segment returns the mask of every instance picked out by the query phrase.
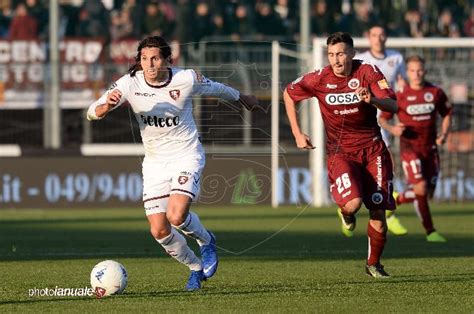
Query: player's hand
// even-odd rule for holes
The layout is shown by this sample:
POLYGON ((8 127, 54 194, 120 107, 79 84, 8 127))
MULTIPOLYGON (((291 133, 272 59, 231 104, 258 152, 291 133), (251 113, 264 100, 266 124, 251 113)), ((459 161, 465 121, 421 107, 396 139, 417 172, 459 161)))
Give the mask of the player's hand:
POLYGON ((107 95, 106 104, 107 105, 109 109, 111 109, 117 105, 119 103, 122 96, 122 93, 117 89, 115 89, 107 95))
POLYGON ((398 74, 397 79, 397 86, 396 86, 398 91, 403 90, 403 89, 406 85, 407 84, 405 80, 402 75, 398 74))
POLYGON ((405 125, 402 123, 398 123, 394 125, 393 125, 390 130, 393 135, 397 137, 400 137, 403 133, 405 129, 405 125))
POLYGON ((443 145, 446 142, 447 138, 447 134, 443 134, 443 133, 439 135, 438 135, 436 140, 436 144, 439 146, 443 145))
POLYGON ((372 96, 369 90, 365 87, 358 87, 355 91, 355 92, 358 96, 360 100, 366 102, 366 103, 371 104, 372 98, 372 96))
POLYGON ((241 94, 239 99, 238 102, 248 110, 250 111, 254 111, 259 108, 259 104, 258 100, 255 96, 251 95, 247 95, 241 94))
POLYGON ((297 147, 301 149, 313 149, 315 148, 311 142, 309 136, 303 133, 299 133, 301 134, 295 135, 295 139, 297 147))

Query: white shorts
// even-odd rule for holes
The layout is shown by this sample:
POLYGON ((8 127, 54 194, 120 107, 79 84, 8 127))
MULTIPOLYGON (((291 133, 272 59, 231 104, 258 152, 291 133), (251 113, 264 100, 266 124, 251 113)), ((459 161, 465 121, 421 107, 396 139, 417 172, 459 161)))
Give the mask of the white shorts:
POLYGON ((182 194, 188 196, 194 201, 198 198, 200 190, 201 176, 205 163, 205 159, 200 156, 195 159, 185 160, 179 160, 168 162, 158 162, 145 159, 142 164, 143 180, 143 199, 146 216, 153 214, 166 212, 170 194, 182 194))

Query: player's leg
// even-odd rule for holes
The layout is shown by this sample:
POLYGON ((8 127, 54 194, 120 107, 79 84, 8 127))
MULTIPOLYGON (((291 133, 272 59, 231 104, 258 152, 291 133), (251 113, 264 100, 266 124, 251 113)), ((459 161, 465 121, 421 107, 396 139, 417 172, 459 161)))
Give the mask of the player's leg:
POLYGON ((355 162, 347 159, 343 156, 339 154, 330 156, 328 157, 328 170, 330 185, 330 190, 335 202, 339 207, 337 212, 341 222, 341 232, 347 237, 352 237, 356 224, 356 219, 355 215, 362 205, 361 190, 360 184, 358 179, 360 175, 359 165, 355 162))
POLYGON ((167 164, 158 164, 154 162, 143 161, 143 179, 144 183, 143 199, 145 211, 150 227, 150 231, 153 237, 164 249, 169 255, 190 269, 191 275, 186 286, 186 290, 195 290, 200 288, 201 282, 203 275, 201 260, 197 257, 188 245, 183 235, 173 228, 171 226, 166 216, 169 200, 171 187, 167 164))
MULTIPOLYGON (((388 230, 395 235, 405 235, 409 232, 408 231, 402 224, 400 220, 395 213, 395 210, 391 210, 387 209, 385 212, 386 214, 386 218, 388 230)), ((393 196, 396 201, 398 194, 399 193, 394 192, 393 191, 393 196)), ((389 146, 385 140, 385 142, 388 148, 389 146)), ((393 157, 392 159, 392 164, 393 162, 393 157)), ((390 156, 392 157, 391 153, 390 156)))
POLYGON ((429 191, 435 187, 436 182, 439 169, 439 159, 437 151, 433 151, 428 158, 424 158, 421 156, 414 154, 405 154, 402 164, 408 183, 413 186, 414 198, 414 204, 415 210, 424 228, 427 235, 427 241, 432 242, 446 242, 446 239, 439 234, 435 229, 433 223, 428 201, 429 197, 429 191))
POLYGON ((201 286, 201 282, 203 279, 203 273, 201 261, 194 253, 188 245, 183 235, 179 233, 176 229, 171 227, 166 217, 166 213, 155 213, 147 216, 150 226, 150 232, 155 239, 172 258, 185 265, 190 269, 191 274, 185 287, 186 290, 191 291, 199 289, 201 286))
POLYGON ((382 278, 389 277, 389 274, 385 272, 383 265, 379 262, 384 249, 387 237, 386 236, 387 229, 386 224, 385 209, 378 209, 369 211, 370 215, 367 232, 368 236, 368 256, 366 266, 366 273, 371 276, 377 278, 382 278))
POLYGON ((376 278, 382 278, 390 276, 385 272, 380 260, 381 256, 385 247, 387 230, 385 209, 391 210, 395 209, 395 202, 392 195, 393 166, 390 154, 380 142, 379 145, 375 145, 366 150, 367 156, 367 166, 364 175, 364 205, 369 209, 370 217, 367 230, 368 238, 368 256, 366 264, 366 273, 376 278))
POLYGON ((217 269, 218 265, 218 259, 216 250, 215 237, 212 233, 204 228, 197 215, 189 210, 192 201, 191 197, 178 193, 171 195, 167 213, 169 221, 178 229, 187 235, 195 239, 199 244, 203 262, 203 270, 205 279, 213 276, 217 269))
POLYGON ((406 190, 399 192, 394 192, 394 197, 397 205, 399 205, 407 203, 413 203, 415 199, 415 193, 412 186, 409 186, 406 190))
POLYGON ((212 277, 216 271, 218 266, 218 261, 216 243, 216 239, 213 233, 206 229, 202 224, 197 214, 189 210, 192 203, 198 196, 200 189, 200 178, 204 164, 200 159, 182 162, 175 166, 175 173, 172 180, 170 201, 167 214, 171 223, 188 236, 196 240, 200 248, 203 264, 204 276, 208 278, 212 277))

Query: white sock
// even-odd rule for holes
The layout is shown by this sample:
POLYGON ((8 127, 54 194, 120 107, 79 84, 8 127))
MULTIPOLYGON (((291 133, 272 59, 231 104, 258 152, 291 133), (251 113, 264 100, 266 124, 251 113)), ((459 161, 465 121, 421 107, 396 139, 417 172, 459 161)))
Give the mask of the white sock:
POLYGON ((202 270, 202 265, 200 260, 194 253, 187 244, 186 239, 176 230, 173 227, 170 234, 164 238, 160 239, 156 239, 157 242, 161 244, 161 245, 169 255, 181 263, 189 267, 190 270, 197 271, 202 270))
POLYGON ((211 238, 208 232, 201 223, 198 216, 194 213, 190 211, 184 222, 179 226, 175 226, 180 230, 186 235, 195 239, 200 247, 210 243, 211 238))

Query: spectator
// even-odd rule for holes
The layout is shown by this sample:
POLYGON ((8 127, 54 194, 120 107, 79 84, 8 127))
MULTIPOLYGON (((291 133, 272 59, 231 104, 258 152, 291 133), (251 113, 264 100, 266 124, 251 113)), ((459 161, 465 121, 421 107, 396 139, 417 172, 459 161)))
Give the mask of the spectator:
POLYGON ((351 33, 351 35, 355 37, 366 36, 367 32, 371 25, 376 24, 377 20, 371 9, 371 7, 368 0, 360 0, 354 3, 354 13, 343 16, 339 25, 340 30, 351 33))
POLYGON ((422 18, 421 14, 418 10, 410 9, 405 14, 405 19, 403 27, 404 35, 406 36, 413 37, 417 38, 426 36, 428 32, 428 26, 422 18))
POLYGON ((209 5, 205 2, 200 2, 196 7, 194 18, 193 27, 193 35, 192 39, 195 43, 199 41, 204 37, 211 35, 213 31, 212 20, 211 16, 209 12, 209 5))
POLYGON ((38 38, 37 27, 38 24, 35 18, 29 15, 25 3, 19 3, 15 10, 14 16, 11 22, 9 33, 9 40, 33 40, 38 38))
POLYGON ((0 15, 0 38, 7 38, 12 18, 12 11, 9 3, 5 3, 1 8, 0 15))
POLYGON ((213 31, 212 35, 217 36, 224 36, 228 34, 226 28, 225 29, 224 19, 222 15, 218 14, 214 16, 212 22, 213 22, 212 29, 213 27, 213 31))
POLYGON ((126 0, 122 6, 122 10, 128 10, 133 27, 133 37, 138 38, 142 37, 142 22, 145 10, 142 2, 137 3, 136 0, 126 0))
POLYGON ((271 6, 267 3, 261 3, 257 5, 256 28, 258 33, 265 36, 274 36, 285 35, 286 31, 282 21, 278 15, 276 15, 271 6))
POLYGON ((441 13, 438 19, 437 26, 437 35, 444 37, 459 37, 460 35, 460 31, 458 25, 453 21, 453 17, 451 11, 448 9, 444 9, 441 13))
POLYGON ((470 11, 470 14, 467 20, 465 21, 463 29, 464 33, 465 36, 470 37, 474 37, 474 7, 472 7, 470 11))
POLYGON ((382 22, 389 36, 397 36, 401 35, 401 26, 403 23, 403 14, 407 9, 407 2, 402 0, 382 0, 374 2, 374 11, 377 16, 379 21, 382 22))
POLYGON ((291 35, 294 33, 295 29, 295 24, 294 13, 292 9, 289 5, 288 0, 277 0, 276 5, 275 3, 274 9, 275 13, 279 16, 287 33, 286 35, 291 35))
POLYGON ((129 38, 133 38, 133 24, 131 20, 130 21, 130 16, 129 11, 125 9, 125 10, 118 11, 116 10, 111 12, 111 24, 110 31, 112 40, 119 40, 129 38))
POLYGON ((60 28, 59 33, 61 38, 64 37, 71 37, 76 36, 78 26, 79 22, 79 17, 80 9, 77 7, 70 4, 60 4, 60 28))
POLYGON ((177 14, 175 5, 171 2, 175 2, 176 1, 166 0, 160 0, 159 2, 158 0, 159 6, 160 13, 161 11, 165 17, 167 22, 166 33, 168 38, 171 38, 174 34, 176 23, 177 14))
POLYGON ((83 6, 80 10, 79 15, 79 23, 76 29, 76 36, 83 37, 101 37, 108 41, 109 39, 109 33, 108 28, 104 22, 100 20, 97 14, 94 14, 94 12, 89 11, 87 7, 83 6))
POLYGON ((330 34, 334 32, 335 28, 334 22, 334 18, 331 16, 327 10, 327 4, 326 0, 317 0, 313 6, 311 18, 311 32, 318 36, 322 36, 326 37, 330 34))
MULTIPOLYGON (((176 13, 176 19, 179 21, 189 21, 193 24, 194 14, 193 8, 190 0, 177 0, 176 13)), ((183 43, 187 43, 193 40, 194 32, 194 28, 189 27, 188 23, 177 23, 175 29, 175 35, 178 40, 183 43)))
POLYGON ((255 28, 252 20, 249 15, 249 11, 246 5, 239 4, 236 8, 234 21, 232 29, 232 35, 233 39, 237 39, 242 36, 246 36, 251 35, 255 33, 255 28))
POLYGON ((161 12, 159 6, 157 2, 150 2, 146 7, 145 15, 143 19, 142 30, 142 34, 149 36, 168 36, 168 21, 165 16, 163 12, 161 12))
POLYGON ((29 15, 35 18, 38 24, 37 23, 38 31, 38 36, 43 39, 47 38, 48 32, 48 28, 47 28, 49 16, 48 18, 48 12, 42 4, 37 1, 39 0, 26 0, 26 7, 28 14, 29 15))

